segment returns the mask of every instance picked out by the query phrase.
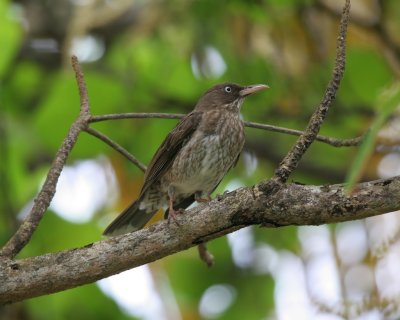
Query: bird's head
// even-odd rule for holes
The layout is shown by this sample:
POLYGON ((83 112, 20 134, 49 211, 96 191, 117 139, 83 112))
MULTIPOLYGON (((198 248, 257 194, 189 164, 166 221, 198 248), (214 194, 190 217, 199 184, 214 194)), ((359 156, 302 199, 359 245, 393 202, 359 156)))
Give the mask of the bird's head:
POLYGON ((239 111, 244 98, 256 92, 269 88, 269 86, 263 84, 259 84, 247 86, 241 86, 236 84, 230 83, 222 83, 224 84, 219 84, 211 88, 207 91, 203 95, 198 102, 195 109, 199 111, 205 111, 214 109, 219 108, 225 108, 234 111, 239 111))

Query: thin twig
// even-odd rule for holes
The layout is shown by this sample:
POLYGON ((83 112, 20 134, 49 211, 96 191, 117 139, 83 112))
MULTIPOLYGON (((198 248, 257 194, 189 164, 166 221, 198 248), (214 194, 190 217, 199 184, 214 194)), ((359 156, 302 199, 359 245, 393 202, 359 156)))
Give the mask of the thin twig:
POLYGON ((79 116, 71 126, 67 135, 59 149, 55 157, 48 173, 45 181, 39 193, 35 199, 33 206, 26 218, 25 218, 16 232, 0 251, 0 257, 13 259, 25 246, 29 241, 37 228, 55 193, 58 180, 62 170, 70 153, 76 142, 81 131, 86 128, 90 117, 89 111, 89 105, 86 87, 83 77, 77 58, 74 56, 72 59, 72 64, 76 73, 76 77, 80 95, 85 95, 80 97, 81 104, 80 107, 81 112, 79 116))
MULTIPOLYGON (((335 147, 343 147, 358 146, 364 138, 364 135, 358 137, 347 139, 338 139, 330 137, 323 136, 318 134, 315 139, 316 140, 328 144, 335 147)), ((252 122, 244 121, 245 126, 252 128, 261 129, 270 131, 283 133, 296 136, 300 136, 305 133, 300 130, 290 129, 288 128, 271 125, 252 122)))
POLYGON ((214 256, 207 250, 206 243, 200 243, 198 246, 198 250, 200 258, 200 259, 206 263, 208 267, 212 267, 214 263, 214 256))
POLYGON ((184 114, 180 114, 158 113, 122 113, 120 114, 112 114, 102 115, 92 116, 90 120, 90 123, 98 122, 108 120, 128 119, 133 118, 152 118, 173 119, 180 119, 184 117, 184 114))
POLYGON ((96 130, 92 128, 89 127, 85 129, 86 132, 95 137, 106 143, 125 157, 135 165, 142 171, 145 172, 146 168, 146 166, 137 159, 125 149, 103 134, 96 130))
POLYGON ((72 125, 67 135, 57 153, 49 171, 45 181, 39 193, 34 201, 33 207, 16 232, 6 244, 0 252, 0 257, 7 257, 11 259, 15 257, 26 245, 39 224, 53 197, 56 190, 56 185, 61 172, 66 162, 68 156, 76 142, 79 134, 82 131, 86 124, 80 116, 72 125))
POLYGON ((80 100, 80 114, 83 115, 89 115, 90 113, 90 107, 88 95, 87 88, 85 81, 83 72, 80 66, 78 59, 74 54, 71 58, 72 67, 75 73, 76 80, 78 85, 80 100))
MULTIPOLYGON (((173 119, 181 119, 185 114, 154 113, 122 113, 120 114, 111 114, 91 116, 90 122, 99 122, 109 120, 113 120, 130 119, 134 118, 139 119, 150 118, 173 119)), ((364 136, 360 136, 355 138, 347 139, 338 139, 321 135, 317 135, 316 140, 327 144, 336 147, 343 147, 358 146, 361 142, 364 136)), ((304 133, 303 131, 265 124, 247 121, 243 121, 246 127, 260 129, 274 132, 278 132, 296 136, 300 136, 304 133)))
POLYGON ((296 142, 295 144, 282 161, 276 170, 273 178, 274 182, 285 183, 289 176, 297 166, 300 160, 309 147, 316 138, 321 126, 325 119, 330 107, 336 96, 337 91, 345 70, 346 44, 347 27, 349 18, 350 0, 346 0, 341 19, 337 47, 336 59, 332 77, 325 92, 323 99, 316 110, 311 117, 306 129, 296 142))

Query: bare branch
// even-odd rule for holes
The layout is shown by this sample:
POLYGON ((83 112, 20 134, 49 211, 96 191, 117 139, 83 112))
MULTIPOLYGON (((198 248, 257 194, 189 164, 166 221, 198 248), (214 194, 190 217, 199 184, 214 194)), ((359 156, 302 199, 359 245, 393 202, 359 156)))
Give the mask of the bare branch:
POLYGON ((346 38, 350 7, 350 0, 347 0, 343 9, 340 25, 337 47, 336 59, 334 68, 332 78, 328 85, 323 99, 318 107, 311 117, 306 129, 286 156, 275 171, 274 180, 279 183, 285 183, 291 173, 297 166, 300 160, 309 147, 316 138, 321 127, 334 100, 345 70, 346 46, 346 38))
POLYGON ((45 181, 39 193, 35 199, 33 206, 26 218, 25 218, 16 232, 0 251, 0 257, 13 258, 23 249, 30 239, 39 224, 55 193, 58 179, 69 155, 78 138, 80 132, 86 128, 90 117, 89 112, 89 103, 85 83, 83 78, 83 74, 80 68, 77 58, 74 56, 72 59, 72 64, 76 73, 76 77, 79 89, 81 105, 80 106, 80 115, 70 128, 67 136, 64 140, 57 153, 48 173, 45 181))
POLYGON ((92 116, 90 120, 91 123, 96 122, 98 122, 108 120, 118 120, 122 119, 139 118, 152 118, 173 119, 180 119, 184 117, 184 114, 180 114, 158 113, 122 113, 120 114, 114 114, 102 115, 92 116))
POLYGON ((71 288, 96 281, 109 276, 162 258, 224 235, 249 225, 260 224, 267 227, 275 227, 291 225, 315 225, 354 220, 390 212, 400 209, 400 177, 358 184, 352 194, 348 194, 343 185, 321 186, 309 186, 293 184, 285 184, 275 193, 271 193, 268 183, 261 183, 254 187, 242 188, 226 194, 208 203, 200 205, 177 217, 181 225, 168 224, 165 220, 152 225, 148 228, 120 236, 114 237, 75 249, 15 261, 7 260, 0 261, 0 304, 18 301, 71 288))
MULTIPOLYGON (((133 119, 131 118, 144 119, 149 118, 172 119, 181 119, 185 114, 154 113, 122 113, 120 114, 112 114, 92 116, 90 122, 98 122, 110 120, 133 119)), ((345 147, 358 146, 361 142, 364 136, 348 139, 339 139, 323 136, 318 134, 315 140, 331 145, 335 147, 345 147)), ((299 130, 291 129, 283 127, 247 121, 244 121, 245 126, 247 127, 265 130, 274 132, 278 132, 298 136, 304 134, 304 132, 299 130)))
POLYGON ((77 57, 74 54, 71 58, 71 60, 72 66, 75 73, 75 75, 79 91, 80 101, 80 114, 83 115, 89 115, 90 113, 90 107, 87 89, 83 73, 77 57))
MULTIPOLYGON (((345 139, 338 139, 324 136, 320 135, 317 135, 315 140, 328 144, 335 147, 345 147, 358 146, 362 141, 364 139, 364 135, 355 138, 345 139)), ((278 132, 296 136, 300 136, 305 133, 299 130, 291 129, 277 126, 258 123, 252 122, 244 121, 245 126, 252 128, 262 129, 274 132, 278 132)))
POLYGON ((36 229, 51 201, 56 191, 56 185, 61 172, 71 151, 77 140, 79 133, 82 131, 86 124, 82 118, 78 118, 72 125, 67 136, 64 140, 55 157, 47 176, 43 186, 34 201, 34 204, 28 215, 24 220, 16 232, 6 244, 0 252, 0 257, 14 258, 25 246, 29 241, 33 233, 36 229))
POLYGON ((135 165, 143 172, 145 172, 146 168, 147 167, 125 149, 103 134, 96 130, 92 128, 89 127, 85 129, 86 132, 104 142, 110 146, 126 158, 135 165))

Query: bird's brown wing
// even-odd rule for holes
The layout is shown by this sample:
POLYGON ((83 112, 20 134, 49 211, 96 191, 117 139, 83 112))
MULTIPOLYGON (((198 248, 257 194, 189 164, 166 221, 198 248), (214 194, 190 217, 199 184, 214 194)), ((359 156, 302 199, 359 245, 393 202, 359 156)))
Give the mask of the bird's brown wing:
POLYGON ((202 114, 201 112, 191 112, 183 118, 173 130, 167 136, 153 157, 146 171, 144 178, 144 184, 141 191, 142 194, 169 169, 175 158, 178 153, 198 127, 201 120, 202 114))

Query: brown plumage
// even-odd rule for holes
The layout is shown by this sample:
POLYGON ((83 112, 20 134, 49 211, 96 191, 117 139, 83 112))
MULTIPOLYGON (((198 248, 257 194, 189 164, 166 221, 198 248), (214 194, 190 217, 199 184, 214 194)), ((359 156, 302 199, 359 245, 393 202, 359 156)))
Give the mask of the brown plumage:
POLYGON ((175 219, 175 209, 186 209, 194 201, 208 201, 211 195, 227 172, 235 165, 244 145, 244 127, 240 115, 240 107, 245 97, 258 91, 269 88, 265 85, 254 85, 245 87, 235 84, 225 83, 214 86, 210 89, 200 98, 193 111, 185 116, 165 139, 153 157, 145 173, 143 186, 139 197, 114 220, 104 231, 104 235, 117 235, 141 229, 160 208, 168 209, 166 214, 175 219))

